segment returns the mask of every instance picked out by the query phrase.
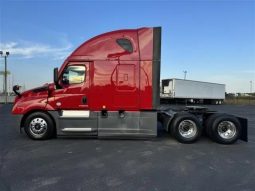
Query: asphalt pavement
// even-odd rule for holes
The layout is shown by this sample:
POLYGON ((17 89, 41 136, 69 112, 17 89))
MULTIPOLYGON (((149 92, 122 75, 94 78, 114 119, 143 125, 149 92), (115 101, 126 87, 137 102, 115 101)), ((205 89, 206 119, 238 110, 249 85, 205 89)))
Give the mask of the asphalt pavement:
POLYGON ((191 144, 181 144, 165 133, 159 138, 151 140, 109 140, 64 138, 60 138, 43 141, 35 141, 28 139, 25 133, 20 134, 16 124, 17 118, 10 114, 12 105, 0 105, 0 191, 86 191, 105 190, 138 191, 159 191, 169 190, 176 191, 203 190, 250 191, 255 190, 255 106, 234 106, 230 105, 212 106, 208 106, 212 109, 237 115, 248 118, 249 122, 249 142, 238 141, 235 145, 223 145, 215 143, 203 136, 198 142, 191 144))

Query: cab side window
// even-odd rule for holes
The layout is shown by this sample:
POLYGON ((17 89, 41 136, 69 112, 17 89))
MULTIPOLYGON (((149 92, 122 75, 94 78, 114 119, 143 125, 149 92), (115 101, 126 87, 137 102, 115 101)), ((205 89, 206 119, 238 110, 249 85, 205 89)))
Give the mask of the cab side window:
POLYGON ((68 66, 64 71, 62 78, 62 83, 65 84, 76 84, 83 83, 85 79, 86 67, 84 66, 68 66))

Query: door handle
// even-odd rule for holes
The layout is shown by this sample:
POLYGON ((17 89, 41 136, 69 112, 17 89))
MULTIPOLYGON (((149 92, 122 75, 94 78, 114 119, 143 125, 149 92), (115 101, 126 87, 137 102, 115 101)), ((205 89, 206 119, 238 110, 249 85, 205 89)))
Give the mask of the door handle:
POLYGON ((87 97, 85 96, 83 96, 82 100, 82 104, 87 104, 87 97))

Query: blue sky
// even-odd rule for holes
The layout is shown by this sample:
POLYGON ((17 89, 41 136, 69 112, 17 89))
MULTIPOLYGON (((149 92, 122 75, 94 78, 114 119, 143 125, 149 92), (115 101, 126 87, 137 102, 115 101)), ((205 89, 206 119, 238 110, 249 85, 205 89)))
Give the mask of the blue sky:
MULTIPOLYGON (((251 79, 253 83, 253 91, 255 87, 255 1, 120 1, 33 1, 2 1, 0 5, 0 50, 9 50, 11 54, 8 59, 8 68, 12 74, 12 81, 16 84, 25 85, 28 89, 52 81, 52 71, 54 67, 60 67, 66 57, 79 45, 90 38, 101 33, 118 29, 129 28, 136 28, 146 26, 162 26, 162 55, 161 78, 183 78, 183 71, 188 70, 187 79, 213 82, 226 84, 227 92, 249 92, 251 79)), ((0 70, 3 70, 3 59, 0 59, 0 70)), ((2 78, 0 84, 0 90, 2 90, 2 78)))

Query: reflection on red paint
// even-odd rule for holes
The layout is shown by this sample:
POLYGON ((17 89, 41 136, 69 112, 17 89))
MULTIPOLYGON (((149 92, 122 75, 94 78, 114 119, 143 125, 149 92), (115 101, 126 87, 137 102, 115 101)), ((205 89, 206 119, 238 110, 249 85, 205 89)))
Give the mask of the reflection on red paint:
POLYGON ((22 103, 18 101, 14 108, 14 113, 23 113, 32 108, 43 108, 47 110, 76 109, 88 109, 94 111, 102 110, 103 106, 108 110, 125 110, 129 111, 144 110, 148 110, 153 109, 152 102, 152 75, 153 53, 153 28, 143 28, 134 30, 122 30, 106 33, 95 37, 82 44, 67 58, 59 70, 59 82, 63 88, 55 90, 50 90, 49 94, 43 92, 38 96, 28 91, 28 94, 34 96, 33 98, 22 98, 22 103), (61 82, 64 71, 70 65, 82 65, 86 67, 85 78, 84 82, 77 84, 66 85, 61 82), (128 39, 131 43, 133 52, 128 52, 115 41, 122 38, 128 39))

